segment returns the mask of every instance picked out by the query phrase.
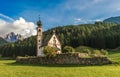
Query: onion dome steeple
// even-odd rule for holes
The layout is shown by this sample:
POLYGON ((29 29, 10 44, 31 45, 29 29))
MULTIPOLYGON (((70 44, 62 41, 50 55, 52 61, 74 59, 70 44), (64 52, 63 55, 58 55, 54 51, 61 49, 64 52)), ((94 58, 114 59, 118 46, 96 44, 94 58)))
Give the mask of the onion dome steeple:
POLYGON ((37 24, 40 28, 42 26, 42 22, 40 20, 40 14, 39 17, 39 22, 38 20, 37 24))

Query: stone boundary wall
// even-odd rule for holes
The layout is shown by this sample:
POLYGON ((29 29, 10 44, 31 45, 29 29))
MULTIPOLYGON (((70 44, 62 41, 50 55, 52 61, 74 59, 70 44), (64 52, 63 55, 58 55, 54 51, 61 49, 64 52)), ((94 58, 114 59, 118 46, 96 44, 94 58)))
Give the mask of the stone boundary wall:
POLYGON ((99 57, 85 58, 80 57, 79 54, 60 54, 55 57, 18 57, 16 58, 16 62, 20 63, 31 64, 74 64, 89 65, 96 65, 107 64, 111 64, 112 62, 106 57, 99 57))

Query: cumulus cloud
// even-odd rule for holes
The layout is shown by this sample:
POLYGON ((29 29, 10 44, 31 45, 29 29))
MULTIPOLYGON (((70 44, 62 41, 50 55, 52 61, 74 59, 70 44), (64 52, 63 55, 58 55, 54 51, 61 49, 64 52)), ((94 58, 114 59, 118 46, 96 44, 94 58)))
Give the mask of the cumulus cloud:
POLYGON ((21 17, 17 20, 15 20, 11 23, 8 22, 4 20, 0 19, 0 24, 1 22, 0 27, 0 36, 4 37, 7 33, 14 32, 17 34, 20 34, 25 37, 28 37, 32 35, 36 35, 37 31, 36 33, 36 25, 32 22, 28 22, 23 18, 21 17))

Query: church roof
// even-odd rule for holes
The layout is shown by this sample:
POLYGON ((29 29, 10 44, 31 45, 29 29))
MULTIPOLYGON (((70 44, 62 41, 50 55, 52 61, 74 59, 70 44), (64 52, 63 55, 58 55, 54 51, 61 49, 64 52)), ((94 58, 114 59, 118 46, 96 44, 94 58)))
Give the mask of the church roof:
POLYGON ((49 40, 51 39, 52 35, 46 35, 46 37, 43 36, 43 40, 42 38, 43 42, 42 40, 42 46, 46 46, 47 45, 49 40))

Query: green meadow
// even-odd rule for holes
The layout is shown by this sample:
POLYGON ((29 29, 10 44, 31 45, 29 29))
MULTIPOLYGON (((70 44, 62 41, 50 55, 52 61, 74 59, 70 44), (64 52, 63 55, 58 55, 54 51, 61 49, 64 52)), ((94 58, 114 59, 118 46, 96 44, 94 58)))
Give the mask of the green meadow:
POLYGON ((15 60, 0 60, 0 77, 120 77, 120 52, 118 51, 114 52, 110 52, 109 55, 110 59, 114 61, 115 62, 117 63, 108 65, 95 66, 91 66, 75 65, 39 65, 25 64, 21 64, 15 63, 15 60))

